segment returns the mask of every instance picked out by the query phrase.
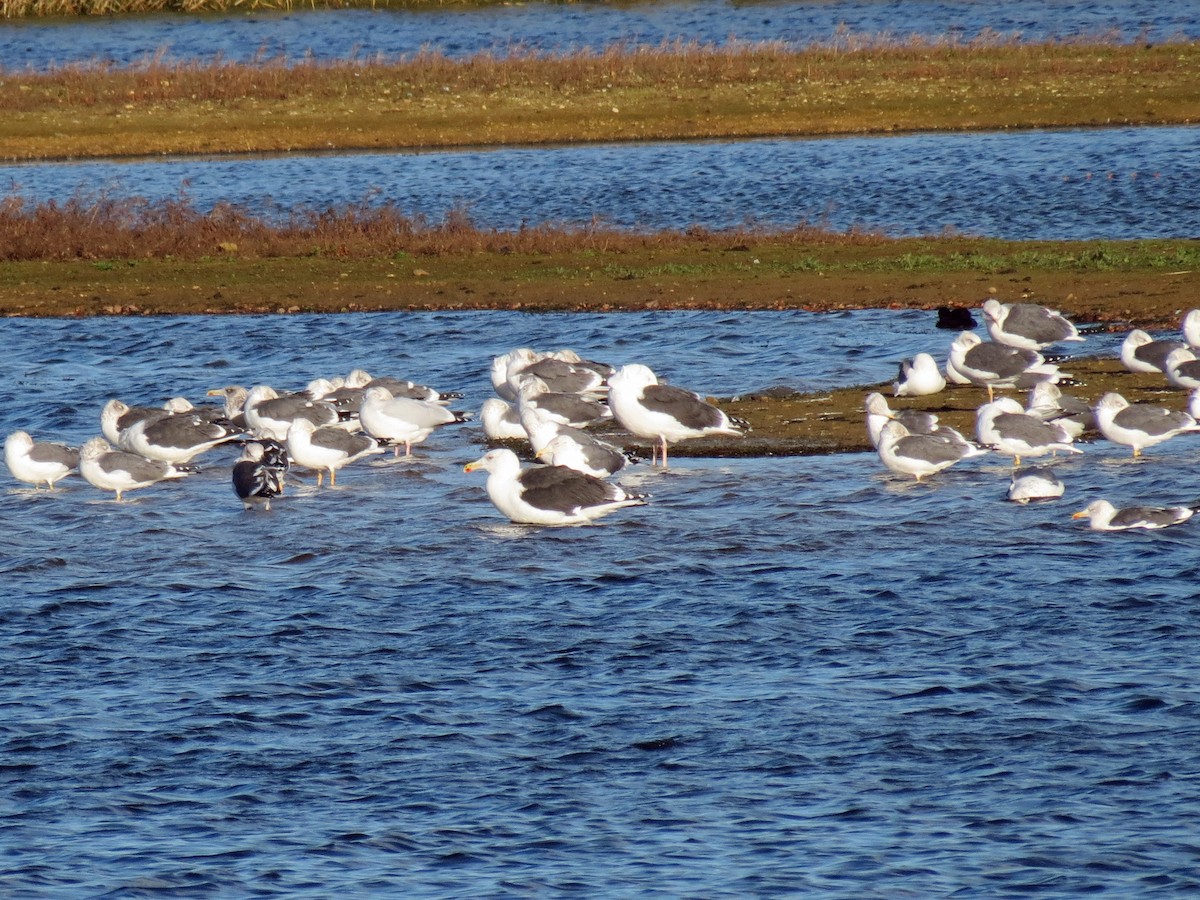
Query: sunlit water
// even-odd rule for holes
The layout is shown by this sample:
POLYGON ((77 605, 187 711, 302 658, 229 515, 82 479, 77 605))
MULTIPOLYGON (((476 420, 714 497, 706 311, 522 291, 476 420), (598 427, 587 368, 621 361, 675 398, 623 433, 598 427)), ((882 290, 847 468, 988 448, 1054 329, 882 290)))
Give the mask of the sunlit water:
POLYGON ((636 228, 732 227, 750 223, 783 228, 807 221, 840 230, 858 226, 898 234, 934 234, 948 229, 1006 239, 1114 239, 1200 236, 1200 130, 1182 127, 823 139, 604 145, 428 153, 385 153, 42 164, 0 166, 0 189, 37 201, 100 193, 153 199, 185 196, 202 209, 224 200, 258 213, 304 206, 321 209, 359 202, 394 202, 402 211, 440 221, 450 210, 465 210, 478 225, 506 229, 547 222, 585 225, 595 220, 636 228))
MULTIPOLYGON (((505 523, 461 465, 483 451, 475 425, 433 436, 412 461, 352 465, 332 490, 304 475, 268 513, 245 513, 228 485, 233 451, 213 451, 199 476, 134 493, 121 505, 74 477, 52 495, 4 484, 0 687, 6 896, 288 895, 493 896, 894 896, 1190 892, 1200 887, 1193 834, 1199 803, 1195 525, 1157 533, 1094 534, 1068 516, 1097 495, 1122 503, 1197 502, 1196 438, 1177 438, 1136 462, 1106 443, 1055 464, 1068 489, 1065 500, 1024 509, 1003 501, 1008 468, 999 458, 967 462, 921 486, 891 476, 871 454, 755 460, 678 459, 667 474, 640 464, 621 479, 653 499, 586 528, 536 529, 505 523)), ((650 313, 612 316, 472 314, 6 321, 0 384, 4 426, 76 441, 96 432, 98 407, 109 395, 146 403, 234 382, 268 381, 287 388, 359 365, 465 391, 470 408, 488 394, 487 358, 516 344, 568 345, 615 363, 644 360, 685 385, 724 395, 782 382, 810 388, 886 380, 899 356, 949 345, 928 314, 868 312, 829 317, 795 313, 650 313)), ((1112 353, 1114 336, 1091 336, 1080 351, 1112 353)))
POLYGON ((499 5, 485 9, 441 9, 420 11, 304 10, 291 13, 260 12, 192 17, 173 15, 0 23, 0 63, 9 68, 44 68, 49 65, 100 59, 128 65, 160 53, 177 60, 249 60, 264 56, 292 60, 411 55, 428 48, 456 58, 485 51, 504 53, 516 47, 545 53, 603 47, 619 42, 652 45, 681 38, 720 45, 730 40, 781 41, 800 46, 833 39, 843 29, 854 35, 881 35, 970 39, 988 31, 1033 40, 1101 34, 1127 41, 1141 38, 1157 40, 1200 37, 1200 3, 1195 0, 1112 2, 1039 2, 1012 0, 1003 4, 925 0, 834 0, 830 2, 729 2, 725 0, 695 0, 691 2, 546 4, 538 3, 499 5))

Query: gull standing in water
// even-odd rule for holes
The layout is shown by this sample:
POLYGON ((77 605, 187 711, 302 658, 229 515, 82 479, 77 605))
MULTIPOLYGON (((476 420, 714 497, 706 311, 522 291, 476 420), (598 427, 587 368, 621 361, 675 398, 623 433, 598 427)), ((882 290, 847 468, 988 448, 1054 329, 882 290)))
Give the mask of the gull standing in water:
POLYGON ((918 483, 925 477, 941 471, 964 459, 988 452, 965 442, 961 443, 935 434, 912 434, 900 421, 889 421, 882 429, 877 450, 880 459, 889 470, 898 474, 912 475, 918 483))
POLYGON ((495 507, 515 523, 541 525, 577 525, 586 523, 626 507, 646 504, 648 495, 627 492, 617 485, 566 467, 550 465, 523 469, 517 455, 505 447, 492 450, 464 467, 465 473, 483 469, 489 473, 486 488, 489 497, 495 507))
POLYGON ((322 482, 322 473, 328 470, 331 486, 336 485, 336 470, 369 455, 382 453, 383 449, 374 438, 362 433, 353 434, 341 428, 328 426, 320 427, 303 418, 297 418, 288 430, 287 445, 289 455, 295 464, 318 471, 318 487, 322 482))
POLYGON ((79 451, 60 443, 36 441, 25 431, 15 431, 6 438, 4 452, 6 465, 14 478, 38 487, 44 482, 53 491, 56 482, 77 469, 79 464, 79 451))
POLYGON ((115 492, 117 502, 121 501, 124 492, 149 486, 165 480, 181 478, 193 473, 194 469, 183 468, 158 460, 151 460, 130 452, 113 449, 103 437, 93 437, 80 448, 80 474, 91 484, 99 489, 115 492))

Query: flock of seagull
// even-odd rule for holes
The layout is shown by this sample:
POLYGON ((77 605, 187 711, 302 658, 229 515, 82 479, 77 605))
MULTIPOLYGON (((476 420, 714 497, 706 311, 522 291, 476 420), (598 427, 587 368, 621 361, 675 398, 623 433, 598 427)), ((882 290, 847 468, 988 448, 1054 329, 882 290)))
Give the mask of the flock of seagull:
MULTIPOLYGON (((951 344, 944 371, 930 353, 920 353, 901 363, 898 379, 893 386, 895 396, 916 397, 938 394, 951 382, 986 387, 989 400, 976 410, 974 441, 938 421, 934 414, 917 410, 892 410, 882 393, 872 392, 865 401, 868 436, 887 469, 920 480, 967 459, 994 452, 1013 457, 1014 465, 1008 498, 1019 503, 1060 498, 1066 489, 1050 465, 1021 466, 1024 459, 1082 452, 1073 442, 1089 430, 1110 441, 1130 447, 1135 458, 1144 450, 1184 433, 1200 431, 1200 310, 1192 310, 1182 318, 1182 339, 1157 339, 1136 328, 1123 341, 1119 358, 1130 372, 1159 372, 1169 385, 1190 392, 1186 411, 1142 403, 1130 403, 1117 392, 1106 393, 1093 405, 1063 393, 1058 383, 1069 377, 1043 354, 1051 345, 1084 340, 1075 325, 1057 311, 1032 303, 1007 304, 988 298, 981 307, 989 342, 964 329, 951 344), (1011 397, 995 398, 995 390, 1005 388, 1029 391, 1026 406, 1011 397)), ((1102 498, 1073 514, 1097 530, 1154 529, 1185 522, 1200 508, 1189 506, 1118 508, 1102 498)))
MULTIPOLYGON (((334 486, 339 469, 393 448, 393 456, 412 457, 412 449, 439 428, 473 419, 473 414, 448 408, 462 395, 391 377, 374 377, 358 368, 344 377, 314 379, 300 392, 281 394, 265 383, 249 389, 235 385, 208 391, 222 403, 197 407, 184 397, 171 398, 162 407, 132 406, 113 398, 99 411, 100 434, 76 449, 53 441, 34 441, 27 431, 15 431, 5 440, 5 461, 14 479, 53 490, 57 482, 76 471, 90 484, 121 499, 125 493, 198 472, 194 459, 219 447, 238 444, 243 451, 230 470, 233 490, 247 508, 270 509, 271 500, 283 494, 292 465, 317 472, 318 488, 326 472, 334 486)), ((492 359, 491 377, 497 396, 485 402, 479 414, 488 441, 527 440, 540 464, 525 468, 514 450, 498 446, 464 467, 466 472, 487 471, 486 493, 497 509, 517 524, 580 525, 623 508, 647 503, 647 495, 634 493, 609 480, 630 461, 624 450, 587 430, 596 423, 613 420, 629 433, 653 441, 651 464, 668 465, 668 444, 712 434, 741 435, 744 425, 693 392, 660 382, 649 367, 635 362, 618 368, 583 358, 572 350, 544 351, 519 348, 492 359)))

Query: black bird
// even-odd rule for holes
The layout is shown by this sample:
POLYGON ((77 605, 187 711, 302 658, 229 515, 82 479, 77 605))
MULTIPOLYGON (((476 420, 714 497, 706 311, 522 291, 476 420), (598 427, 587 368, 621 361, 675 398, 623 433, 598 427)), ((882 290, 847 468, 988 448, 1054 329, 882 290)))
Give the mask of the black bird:
POLYGON ((283 454, 284 467, 280 468, 278 462, 278 442, 255 442, 246 443, 242 455, 232 469, 232 482, 235 493, 243 502, 245 509, 250 509, 256 504, 260 504, 269 511, 271 498, 281 494, 283 487, 283 474, 286 470, 286 450, 283 454), (266 443, 277 445, 268 450, 266 443), (268 461, 268 452, 272 458, 268 461))

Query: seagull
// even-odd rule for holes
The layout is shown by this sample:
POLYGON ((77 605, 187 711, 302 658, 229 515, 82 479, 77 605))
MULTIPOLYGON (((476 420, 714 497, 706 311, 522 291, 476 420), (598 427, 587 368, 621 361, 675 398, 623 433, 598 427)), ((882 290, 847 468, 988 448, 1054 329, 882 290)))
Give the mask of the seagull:
POLYGON ((987 452, 968 444, 960 444, 952 439, 932 434, 913 434, 900 422, 892 421, 883 426, 877 451, 881 460, 888 469, 898 474, 913 475, 918 483, 925 477, 936 473, 964 459, 987 452))
POLYGON ((1166 358, 1174 350, 1188 347, 1183 341, 1168 339, 1155 340, 1148 332, 1140 329, 1133 329, 1123 340, 1120 350, 1120 359, 1125 368, 1134 373, 1148 373, 1161 374, 1165 372, 1166 358))
POLYGON ((560 433, 535 454, 536 458, 555 466, 563 466, 599 478, 609 477, 625 467, 629 462, 629 458, 619 449, 605 442, 589 438, 582 442, 570 434, 560 433))
POLYGON ((1086 507, 1072 515, 1073 519, 1088 518, 1090 527, 1095 530, 1110 531, 1138 528, 1147 529, 1158 529, 1181 523, 1191 518, 1195 510, 1184 506, 1162 507, 1151 507, 1137 506, 1118 509, 1106 500, 1100 499, 1092 502, 1086 507))
POLYGON ((243 502, 244 508, 248 510, 259 504, 266 510, 270 509, 270 500, 282 493, 282 476, 278 469, 266 459, 266 449, 262 442, 252 441, 246 444, 241 455, 232 470, 232 482, 235 493, 243 502))
POLYGON ((412 457, 411 446, 424 441, 436 428, 449 424, 465 422, 470 418, 468 414, 452 411, 442 405, 403 397, 395 397, 384 387, 378 386, 366 389, 358 415, 364 431, 373 438, 395 444, 394 456, 399 456, 399 445, 403 442, 406 457, 412 457))
POLYGON ((269 385, 258 385, 250 390, 245 400, 244 413, 248 427, 260 438, 269 438, 279 441, 285 441, 292 422, 302 418, 319 427, 337 424, 340 420, 337 410, 330 404, 317 400, 312 400, 302 395, 291 395, 281 396, 269 385))
POLYGON ((446 405, 452 400, 463 398, 462 392, 441 392, 429 386, 389 376, 373 377, 363 369, 354 369, 345 378, 345 388, 364 390, 371 387, 384 387, 396 398, 402 397, 446 405))
POLYGON ((113 398, 106 402, 100 413, 101 432, 107 441, 114 446, 123 446, 124 433, 138 421, 159 419, 172 414, 164 408, 144 407, 132 407, 117 399, 113 398))
POLYGON ((501 398, 488 398, 481 406, 479 417, 486 437, 490 440, 527 440, 527 433, 521 422, 517 411, 501 398))
POLYGON ((82 476, 92 485, 102 490, 114 491, 119 503, 124 492, 152 485, 161 481, 186 477, 195 469, 181 467, 159 460, 150 460, 136 454, 112 448, 103 437, 92 437, 81 447, 79 469, 82 476))
POLYGON ((237 427, 244 428, 246 424, 244 409, 245 403, 249 392, 245 387, 237 385, 230 385, 223 388, 207 390, 207 396, 220 396, 224 398, 223 402, 224 416, 237 427))
POLYGON ((4 447, 5 462, 12 476, 18 480, 31 484, 36 488, 45 482, 52 491, 56 482, 78 468, 79 460, 79 451, 60 443, 50 442, 35 442, 27 432, 19 430, 7 436, 4 447))
POLYGON ((1182 433, 1200 431, 1197 421, 1188 413, 1142 403, 1130 404, 1120 393, 1110 392, 1103 395, 1095 406, 1095 416, 1100 433, 1110 441, 1132 447, 1134 457, 1140 456, 1142 449, 1159 444, 1182 433))
POLYGON ((993 341, 1021 349, 1040 350, 1052 344, 1069 341, 1083 341, 1076 327, 1059 312, 1034 304, 1023 303, 1003 304, 993 298, 983 302, 983 315, 986 328, 993 341))
POLYGON ((900 363, 898 379, 894 384, 894 396, 923 396, 937 393, 945 389, 946 381, 939 369, 937 363, 931 354, 923 352, 915 354, 911 359, 905 359, 900 363))
POLYGON ((322 482, 323 471, 329 472, 331 486, 336 485, 336 470, 366 456, 384 452, 377 440, 365 434, 353 434, 342 428, 327 426, 318 427, 306 418, 297 418, 290 426, 287 437, 287 447, 289 456, 297 465, 316 470, 318 474, 318 487, 322 482))
POLYGON ((1045 422, 1024 412, 1019 403, 1011 398, 1002 398, 978 407, 976 415, 976 437, 981 444, 1005 455, 1013 455, 1015 468, 1020 466, 1021 458, 1042 456, 1059 450, 1072 453, 1083 453, 1080 449, 1073 446, 1071 436, 1060 426, 1045 422))
MULTIPOLYGON (((661 449, 662 467, 667 468, 668 443, 709 435, 741 436, 742 432, 727 414, 690 391, 660 383, 651 369, 642 364, 627 364, 609 378, 609 404, 616 419, 622 427, 636 435, 657 440, 661 449)), ((656 452, 652 451, 652 466, 657 456, 656 452)))
POLYGON ((951 346, 950 361, 956 371, 972 383, 987 388, 990 401, 994 399, 994 388, 1020 386, 1024 381, 1055 380, 1060 376, 1057 366, 1046 363, 1041 354, 1031 349, 1017 348, 994 342, 983 342, 974 332, 964 331, 957 336, 951 346))
POLYGON ((1010 486, 1007 493, 1007 499, 1022 504, 1026 504, 1033 500, 1041 500, 1056 499, 1064 494, 1065 486, 1051 468, 1044 466, 1015 469, 1012 473, 1010 486))
POLYGON ((581 428, 605 418, 611 418, 612 412, 605 404, 576 393, 549 390, 546 382, 536 375, 522 375, 519 380, 517 396, 518 408, 532 406, 545 411, 551 419, 565 425, 581 428))
POLYGON ((1086 430, 1096 428, 1095 416, 1091 407, 1084 401, 1076 397, 1064 394, 1058 386, 1049 382, 1040 382, 1030 391, 1025 412, 1043 421, 1058 425, 1064 429, 1072 439, 1078 439, 1086 430))
POLYGON ((1163 371, 1167 379, 1172 385, 1187 390, 1193 390, 1200 387, 1200 362, 1192 350, 1188 348, 1180 348, 1170 352, 1165 359, 1163 371))
POLYGON ((938 428, 938 418, 936 414, 918 410, 892 410, 884 396, 878 392, 871 392, 866 397, 864 403, 866 411, 866 425, 869 439, 873 447, 877 448, 881 431, 888 421, 896 420, 904 424, 910 433, 934 433, 938 428))
POLYGON ((1182 334, 1185 342, 1190 347, 1194 349, 1200 349, 1200 309, 1193 309, 1184 315, 1181 325, 1182 334))
POLYGON ((243 433, 218 421, 210 421, 198 415, 185 413, 168 415, 153 419, 141 419, 123 432, 121 446, 144 457, 174 464, 187 463, 199 454, 242 435, 243 433))
POLYGON ((489 498, 499 511, 515 523, 542 525, 574 525, 583 524, 629 506, 644 505, 648 499, 647 495, 628 492, 619 486, 563 466, 548 465, 524 469, 515 453, 505 447, 492 450, 464 467, 465 473, 482 469, 489 472, 486 487, 489 498))
MULTIPOLYGON (((548 391, 575 394, 602 392, 605 388, 605 377, 595 363, 577 364, 552 354, 539 353, 528 348, 519 348, 500 358, 504 360, 504 379, 507 391, 503 393, 495 382, 500 376, 497 370, 493 368, 493 382, 499 395, 508 399, 515 399, 521 388, 521 379, 526 376, 536 376, 544 382, 548 391), (509 391, 514 396, 508 397, 509 391)), ((571 354, 577 359, 577 354, 571 354)))

